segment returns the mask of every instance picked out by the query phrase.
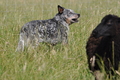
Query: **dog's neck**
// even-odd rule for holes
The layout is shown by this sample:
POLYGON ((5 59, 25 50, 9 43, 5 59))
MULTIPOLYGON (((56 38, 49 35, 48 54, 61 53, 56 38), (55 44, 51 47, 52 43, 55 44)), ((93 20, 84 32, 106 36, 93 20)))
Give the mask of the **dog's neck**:
POLYGON ((60 17, 58 13, 53 19, 54 20, 61 24, 69 29, 69 25, 64 18, 60 17))
POLYGON ((65 26, 69 26, 69 25, 66 21, 66 19, 65 19, 60 16, 59 15, 58 13, 53 19, 58 22, 64 25, 65 26))
POLYGON ((69 30, 69 25, 66 21, 66 20, 59 16, 59 14, 58 14, 52 19, 55 20, 58 24, 62 25, 67 28, 67 33, 69 30))

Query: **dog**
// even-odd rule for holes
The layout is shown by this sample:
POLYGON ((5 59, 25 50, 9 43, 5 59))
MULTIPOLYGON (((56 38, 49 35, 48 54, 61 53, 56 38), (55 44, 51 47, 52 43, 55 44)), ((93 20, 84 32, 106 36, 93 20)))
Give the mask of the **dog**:
POLYGON ((38 46, 40 42, 50 43, 52 45, 56 45, 58 43, 67 44, 68 42, 68 38, 67 40, 68 36, 69 26, 70 25, 74 23, 78 22, 78 18, 80 17, 80 14, 74 12, 73 10, 69 9, 65 9, 65 8, 60 6, 59 4, 58 6, 58 12, 52 19, 44 20, 36 20, 26 23, 21 29, 20 34, 20 38, 18 43, 18 47, 17 47, 16 51, 24 51, 24 47, 26 46, 26 47, 30 46, 30 45, 34 47, 34 46, 38 46))
POLYGON ((116 15, 109 14, 105 16, 104 16, 101 21, 92 32, 89 38, 88 39, 86 47, 86 51, 88 62, 88 66, 91 71, 94 75, 95 76, 95 80, 104 80, 106 75, 103 73, 106 73, 108 77, 108 79, 106 80, 116 80, 116 72, 119 75, 118 69, 119 70, 120 54, 120 17, 119 17, 116 15))

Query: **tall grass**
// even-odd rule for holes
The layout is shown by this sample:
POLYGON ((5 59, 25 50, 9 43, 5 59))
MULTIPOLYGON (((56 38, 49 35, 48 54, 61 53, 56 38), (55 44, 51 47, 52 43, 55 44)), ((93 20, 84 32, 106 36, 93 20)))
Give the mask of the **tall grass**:
POLYGON ((1 0, 0 3, 0 80, 94 80, 94 78, 89 71, 86 56, 85 48, 86 42, 91 32, 105 15, 108 14, 115 14, 119 16, 120 16, 120 1, 118 0, 1 0), (49 49, 49 47, 41 42, 38 48, 34 50, 27 50, 21 53, 15 52, 17 45, 19 37, 19 31, 23 24, 32 20, 42 20, 47 19, 55 17, 54 16, 57 12, 57 5, 60 5, 66 8, 73 9, 76 13, 80 13, 81 15, 79 23, 76 23, 70 26, 70 30, 68 38, 70 43, 66 46, 59 44, 54 47, 54 49, 49 49))

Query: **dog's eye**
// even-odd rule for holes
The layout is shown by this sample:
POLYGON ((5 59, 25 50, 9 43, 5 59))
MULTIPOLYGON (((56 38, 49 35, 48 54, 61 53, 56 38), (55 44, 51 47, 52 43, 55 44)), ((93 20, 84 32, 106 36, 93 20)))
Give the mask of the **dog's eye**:
POLYGON ((109 23, 111 24, 107 24, 107 26, 111 26, 113 24, 109 23))

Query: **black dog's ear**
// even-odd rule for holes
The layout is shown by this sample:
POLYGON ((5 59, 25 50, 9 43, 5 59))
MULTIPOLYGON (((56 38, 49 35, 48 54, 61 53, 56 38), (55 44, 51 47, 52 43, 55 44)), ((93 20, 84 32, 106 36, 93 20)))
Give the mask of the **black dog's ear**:
POLYGON ((58 6, 58 13, 62 14, 64 10, 64 8, 59 5, 58 6))
POLYGON ((103 18, 101 21, 101 23, 107 24, 105 23, 109 22, 109 19, 110 21, 113 17, 114 16, 110 14, 108 15, 107 15, 104 17, 103 18))

